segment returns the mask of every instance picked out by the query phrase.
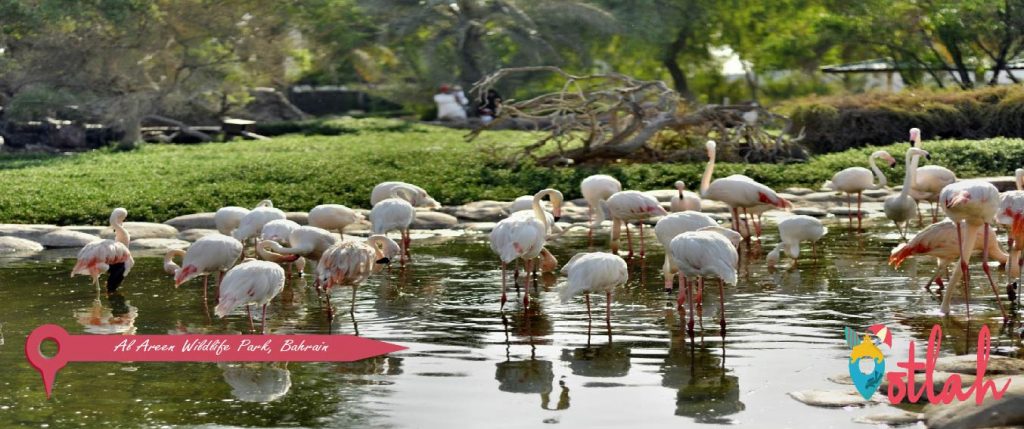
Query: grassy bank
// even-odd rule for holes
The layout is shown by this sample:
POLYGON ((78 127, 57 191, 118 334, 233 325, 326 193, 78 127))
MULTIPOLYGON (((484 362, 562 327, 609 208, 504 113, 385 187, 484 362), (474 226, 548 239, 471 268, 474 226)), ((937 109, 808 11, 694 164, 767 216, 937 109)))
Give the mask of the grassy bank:
MULTIPOLYGON (((104 223, 112 207, 123 206, 129 210, 131 220, 162 221, 181 214, 212 210, 225 205, 251 206, 266 197, 285 210, 307 210, 320 203, 339 203, 366 209, 371 188, 380 181, 401 180, 420 184, 445 205, 484 199, 510 199, 551 185, 564 191, 570 199, 578 196, 578 183, 598 168, 549 168, 526 167, 515 170, 497 167, 493 157, 479 148, 495 144, 526 144, 532 136, 521 132, 486 132, 477 143, 464 143, 463 131, 418 125, 391 127, 377 125, 334 136, 286 136, 263 142, 251 141, 197 145, 147 145, 133 152, 98 151, 68 156, 0 156, 0 183, 5 184, 0 196, 0 223, 104 223)), ((961 177, 1012 174, 1013 169, 1024 165, 1024 139, 994 139, 982 141, 925 142, 925 146, 933 155, 933 163, 950 167, 961 177)), ((817 187, 842 167, 865 164, 872 147, 816 157, 807 163, 787 165, 719 164, 715 177, 742 172, 773 187, 798 186, 817 187)), ((612 165, 599 170, 618 177, 628 189, 665 189, 679 178, 696 188, 704 164, 612 165)), ((902 182, 902 164, 894 170, 884 169, 893 183, 902 182)), ((907 144, 887 147, 900 161, 907 144)))

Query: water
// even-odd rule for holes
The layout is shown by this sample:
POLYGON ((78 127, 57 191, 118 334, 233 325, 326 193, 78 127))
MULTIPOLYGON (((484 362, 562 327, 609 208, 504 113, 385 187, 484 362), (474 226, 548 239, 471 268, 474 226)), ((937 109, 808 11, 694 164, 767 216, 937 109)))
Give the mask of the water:
MULTIPOLYGON (((938 315, 939 297, 921 289, 935 264, 928 260, 911 261, 896 273, 884 262, 897 237, 883 228, 859 235, 835 224, 814 258, 807 253, 796 270, 768 273, 762 258, 778 237, 744 248, 739 286, 726 290, 727 334, 723 343, 718 327, 718 283, 708 283, 704 309, 704 326, 691 344, 674 308, 674 296, 662 292, 662 249, 650 235, 647 260, 630 262, 630 282, 613 296, 611 340, 604 326, 604 296, 592 296, 594 321, 590 331, 582 298, 563 306, 557 299, 555 276, 543 276, 525 314, 513 289, 506 312, 499 311, 500 272, 483 233, 414 241, 414 264, 375 277, 358 289, 355 317, 361 335, 407 346, 406 351, 353 363, 227 364, 199 363, 71 363, 57 376, 54 399, 46 401, 38 374, 26 363, 23 352, 25 335, 40 324, 55 323, 74 333, 248 333, 244 310, 224 319, 208 318, 202 303, 201 283, 194 281, 175 291, 156 256, 140 257, 118 296, 98 298, 86 278, 68 279, 74 252, 50 252, 31 260, 4 260, 1 270, 0 303, 0 426, 49 427, 259 426, 288 427, 437 427, 447 423, 462 427, 518 427, 543 423, 574 427, 644 426, 671 427, 692 423, 768 427, 864 427, 851 419, 892 410, 890 404, 848 409, 819 409, 794 401, 786 392, 809 389, 842 389, 826 378, 846 372, 843 325, 862 330, 876 322, 890 326, 895 342, 887 360, 890 369, 907 354, 907 341, 915 340, 920 354, 933 323, 945 328, 945 353, 972 353, 980 321, 989 321, 997 353, 1015 354, 1018 343, 1008 331, 1001 331, 994 300, 977 268, 970 325, 963 316, 962 300, 955 299, 952 319, 938 315)), ((297 278, 268 309, 268 333, 354 333, 353 321, 346 313, 351 293, 347 287, 333 291, 339 317, 329 324, 313 289, 297 278)), ((561 262, 586 247, 586 236, 567 236, 550 247, 561 262)))

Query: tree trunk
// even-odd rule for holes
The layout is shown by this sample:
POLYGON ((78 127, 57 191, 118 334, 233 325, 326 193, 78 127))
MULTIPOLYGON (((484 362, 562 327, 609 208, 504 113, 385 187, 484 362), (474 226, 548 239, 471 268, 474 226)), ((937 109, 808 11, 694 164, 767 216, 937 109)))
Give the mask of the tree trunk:
POLYGON ((459 76, 460 84, 467 88, 471 87, 484 76, 480 62, 486 50, 483 40, 486 30, 478 20, 479 7, 472 1, 458 1, 459 8, 461 33, 457 41, 459 76))
POLYGON ((697 99, 689 88, 687 79, 677 59, 678 55, 685 49, 688 35, 685 27, 679 31, 675 40, 671 44, 667 46, 662 62, 668 71, 673 81, 674 86, 677 92, 684 97, 687 101, 693 102, 697 99))

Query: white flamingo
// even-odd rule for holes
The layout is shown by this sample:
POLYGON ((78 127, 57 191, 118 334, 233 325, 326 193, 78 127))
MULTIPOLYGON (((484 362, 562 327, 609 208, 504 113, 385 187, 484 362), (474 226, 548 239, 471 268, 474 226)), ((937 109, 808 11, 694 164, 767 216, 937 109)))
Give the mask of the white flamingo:
POLYGON ((605 209, 602 205, 610 196, 622 190, 622 186, 620 182, 612 176, 600 174, 588 176, 581 183, 581 192, 588 205, 588 217, 591 221, 590 230, 588 233, 588 242, 592 243, 594 228, 600 224, 605 218, 605 209))
POLYGON ((409 234, 409 228, 415 217, 415 209, 410 202, 416 198, 415 189, 404 186, 390 187, 391 197, 375 203, 370 213, 373 234, 386 234, 391 231, 399 231, 401 236, 400 245, 403 251, 399 261, 404 264, 407 258, 411 259, 409 248, 411 241, 409 234))
POLYGON ((567 276, 566 284, 558 291, 561 301, 564 305, 574 296, 584 293, 588 316, 588 321, 592 319, 590 301, 590 293, 606 293, 606 323, 610 332, 610 318, 612 293, 617 286, 624 285, 628 280, 628 268, 625 260, 615 254, 595 252, 596 253, 579 253, 573 256, 561 270, 561 273, 567 276))
MULTIPOLYGON (((913 183, 911 191, 911 195, 917 202, 926 201, 931 202, 932 208, 933 223, 937 221, 937 211, 935 205, 938 201, 940 192, 944 187, 957 181, 956 175, 950 170, 944 167, 933 165, 918 167, 919 157, 916 156, 912 161, 916 170, 916 179, 913 183)), ((921 133, 919 128, 912 128, 910 131, 910 137, 913 147, 923 149, 921 142, 921 133)), ((921 215, 918 213, 919 221, 921 215)))
POLYGON ((808 240, 814 246, 817 241, 827 234, 828 230, 819 219, 804 215, 795 215, 781 220, 778 225, 780 241, 766 257, 766 261, 769 268, 774 268, 780 260, 780 253, 784 251, 793 261, 793 266, 795 266, 800 254, 800 243, 808 240))
POLYGON ((164 266, 165 272, 174 275, 175 288, 196 277, 204 275, 204 302, 207 296, 209 274, 218 273, 218 287, 219 287, 222 275, 239 261, 242 253, 242 243, 232 237, 219 234, 205 236, 195 241, 186 251, 172 250, 165 255, 164 266), (179 268, 173 261, 173 257, 182 256, 182 264, 179 268))
MULTIPOLYGON (((510 214, 522 211, 532 211, 533 195, 522 195, 524 196, 517 197, 509 207, 506 211, 510 214)), ((542 202, 542 208, 546 211, 550 212, 550 205, 546 202, 542 202)))
POLYGON ((716 221, 706 214, 698 212, 682 212, 672 213, 659 220, 655 226, 655 234, 657 239, 665 250, 665 259, 663 265, 664 285, 665 291, 671 291, 673 288, 673 276, 678 270, 672 259, 668 249, 673 238, 685 232, 698 230, 705 227, 714 226, 718 225, 716 221))
POLYGON ((283 246, 277 242, 268 240, 257 243, 256 250, 258 256, 265 260, 280 264, 295 262, 302 258, 317 261, 327 249, 339 241, 339 237, 323 229, 311 226, 301 226, 293 230, 287 241, 288 247, 283 246))
POLYGON ((261 330, 265 333, 266 305, 283 290, 285 281, 285 272, 280 266, 271 262, 248 259, 227 272, 220 287, 218 304, 215 308, 215 314, 222 318, 229 314, 240 305, 245 305, 250 322, 251 329, 255 332, 251 311, 251 305, 262 305, 262 315, 261 330))
MULTIPOLYGON (((260 236, 260 241, 272 241, 285 246, 289 246, 291 234, 302 226, 297 223, 287 219, 276 219, 266 223, 262 229, 260 236)), ((257 253, 260 257, 285 266, 287 278, 291 278, 293 267, 302 276, 305 267, 306 259, 301 257, 292 261, 290 257, 282 258, 275 257, 266 253, 257 253)))
MULTIPOLYGON (((990 183, 978 180, 967 180, 946 186, 940 193, 939 202, 943 207, 946 214, 956 224, 958 243, 960 272, 963 278, 964 294, 967 304, 967 313, 969 318, 970 280, 968 266, 970 259, 970 252, 965 253, 962 249, 973 249, 978 235, 978 231, 982 226, 986 231, 994 220, 999 203, 999 191, 990 183)), ((1005 321, 1008 317, 992 277, 988 263, 988 247, 989 234, 983 234, 982 255, 982 268, 992 288, 1005 321)), ((952 289, 943 296, 942 312, 948 315, 952 289)), ((955 284, 956 272, 954 274, 951 284, 955 284)))
POLYGON ((1019 296, 1017 289, 1021 282, 1020 278, 1024 264, 1024 258, 1021 258, 1021 252, 1024 248, 1024 169, 1019 168, 1015 170, 1015 178, 1016 190, 1002 193, 1000 197, 1000 202, 996 217, 998 223, 1005 226, 1008 232, 1009 260, 1007 264, 1007 277, 1018 276, 1018 282, 1009 282, 1007 287, 1010 300, 1013 301, 1015 296, 1019 296))
POLYGON ((628 258, 633 256, 633 250, 631 234, 629 230, 629 222, 637 222, 639 228, 640 246, 639 257, 645 257, 645 246, 643 229, 644 221, 653 217, 664 216, 668 214, 654 197, 637 191, 620 191, 609 197, 606 203, 613 221, 611 233, 611 252, 617 254, 619 246, 619 240, 621 232, 621 226, 625 227, 629 249, 628 258))
POLYGON ((250 211, 249 209, 236 206, 226 206, 218 209, 215 214, 214 219, 216 228, 221 234, 230 236, 236 228, 237 229, 241 221, 250 211))
POLYGON ((391 239, 383 235, 372 235, 365 242, 349 241, 344 241, 332 246, 325 251, 319 260, 317 268, 318 277, 322 278, 326 292, 329 318, 333 317, 333 309, 330 303, 329 292, 332 285, 351 285, 353 290, 350 313, 354 314, 354 308, 357 287, 373 273, 380 271, 383 265, 388 264, 391 258, 401 254, 401 247, 391 239))
MULTIPOLYGON (((557 224, 557 218, 560 218, 561 209, 563 201, 560 193, 551 195, 550 203, 543 201, 541 203, 546 219, 548 240, 556 239, 566 232, 568 228, 564 229, 557 224), (549 212, 547 208, 553 208, 549 212), (553 209, 557 206, 557 210, 553 209)), ((540 272, 545 273, 552 272, 557 269, 557 259, 545 248, 541 250, 539 262, 535 268, 538 268, 540 272)), ((532 207, 533 196, 529 196, 530 200, 530 205, 529 209, 522 209, 516 210, 516 205, 523 197, 518 198, 514 204, 510 208, 511 213, 508 217, 519 217, 532 218, 534 215, 532 207)), ((518 261, 516 264, 514 278, 518 279, 519 272, 518 261)))
POLYGON ((282 210, 275 208, 270 200, 264 200, 252 210, 242 218, 237 228, 233 231, 232 236, 244 244, 248 239, 259 237, 265 224, 271 221, 281 219, 286 219, 286 215, 282 210))
POLYGON ((724 302, 724 284, 735 286, 737 282, 738 253, 733 241, 714 227, 696 231, 686 232, 675 237, 670 243, 669 250, 672 258, 679 270, 680 284, 680 295, 678 299, 680 309, 684 301, 689 301, 689 309, 688 332, 692 338, 694 330, 694 303, 700 299, 694 296, 691 284, 685 282, 685 277, 697 277, 699 290, 703 291, 704 278, 710 276, 719 277, 720 301, 720 324, 723 337, 726 329, 724 302))
POLYGON ((330 231, 335 231, 344 237, 343 232, 344 228, 352 224, 365 220, 365 217, 352 209, 343 205, 335 204, 323 204, 315 207, 308 213, 308 225, 318 227, 330 231))
POLYGON ((110 215, 109 222, 115 233, 115 238, 94 241, 85 245, 77 254, 77 261, 71 272, 71 278, 78 274, 91 276, 93 284, 99 289, 99 276, 103 273, 109 272, 106 287, 109 294, 115 292, 134 265, 134 260, 129 250, 130 235, 123 227, 123 223, 127 217, 127 211, 123 208, 115 208, 110 215))
POLYGON ((442 206, 428 194, 426 190, 418 186, 403 182, 391 181, 393 182, 382 182, 374 187, 371 193, 371 207, 386 199, 394 197, 393 191, 398 188, 405 188, 412 191, 411 196, 407 201, 416 207, 420 207, 436 209, 442 206))
MULTIPOLYGON (((548 228, 548 220, 541 206, 541 200, 546 197, 552 199, 555 212, 555 220, 560 214, 560 204, 555 204, 554 201, 561 201, 563 197, 559 191, 549 188, 535 194, 533 206, 533 216, 511 216, 498 222, 490 234, 490 247, 501 258, 502 276, 502 286, 501 309, 507 300, 506 289, 506 280, 507 264, 520 258, 525 262, 526 273, 532 273, 533 260, 539 256, 546 242, 548 228)), ((526 275, 526 292, 524 296, 524 306, 529 306, 529 290, 531 275, 526 275)))
POLYGON ((849 217, 852 225, 852 195, 857 194, 857 211, 858 229, 862 228, 862 219, 861 204, 863 191, 871 189, 879 189, 887 187, 887 178, 876 165, 875 159, 881 158, 888 163, 891 169, 896 165, 896 160, 887 152, 883 150, 872 152, 868 159, 870 170, 860 167, 850 167, 835 173, 830 181, 826 182, 824 187, 847 194, 849 217), (878 184, 874 184, 874 177, 878 178, 878 184))
MULTIPOLYGON (((929 289, 933 281, 941 288, 945 287, 942 278, 945 274, 949 265, 958 259, 960 254, 955 223, 948 219, 930 225, 919 232, 906 243, 901 244, 892 250, 888 261, 894 268, 898 268, 908 258, 916 255, 935 257, 939 266, 935 275, 930 277, 925 289, 929 289)), ((999 246, 994 229, 990 228, 988 242, 990 255, 995 259, 1001 262, 1007 262, 1008 256, 999 246)), ((973 251, 977 254, 985 241, 983 237, 981 241, 976 239, 973 251)), ((984 230, 978 229, 978 235, 982 234, 984 230)))
POLYGON ((715 164, 717 144, 713 141, 708 141, 706 147, 709 160, 703 176, 700 189, 702 198, 721 201, 730 207, 732 215, 732 228, 738 232, 742 231, 739 225, 739 209, 746 210, 761 205, 768 205, 783 209, 791 208, 790 202, 778 195, 774 190, 743 175, 735 175, 711 181, 715 164))
POLYGON ((698 212, 702 210, 700 196, 696 193, 686 190, 685 183, 682 181, 676 181, 674 185, 678 192, 677 194, 672 196, 670 202, 671 212, 696 211, 698 212))
POLYGON ((912 161, 915 156, 924 156, 930 160, 930 155, 924 150, 911 147, 906 151, 905 161, 906 171, 902 189, 899 194, 887 197, 884 201, 883 207, 886 217, 894 222, 902 237, 905 238, 906 234, 909 230, 909 222, 918 210, 916 200, 909 194, 916 177, 916 168, 912 161), (903 228, 900 224, 904 224, 903 228))

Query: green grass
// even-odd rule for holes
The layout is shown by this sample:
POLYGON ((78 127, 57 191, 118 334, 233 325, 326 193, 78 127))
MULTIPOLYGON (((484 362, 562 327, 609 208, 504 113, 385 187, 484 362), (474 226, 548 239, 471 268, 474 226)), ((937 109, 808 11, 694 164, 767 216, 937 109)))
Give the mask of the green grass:
MULTIPOLYGON (((521 132, 489 132, 473 143, 463 141, 464 131, 419 125, 382 126, 377 119, 372 125, 334 136, 283 136, 270 141, 242 141, 196 145, 146 145, 131 153, 105 150, 66 156, 0 156, 0 223, 103 224, 114 206, 127 207, 130 220, 162 221, 178 215, 213 210, 226 205, 252 206, 262 199, 271 198, 279 209, 305 211, 320 203, 337 203, 368 209, 370 191, 376 183, 392 179, 418 183, 444 204, 456 204, 483 199, 508 200, 549 186, 561 189, 569 199, 579 197, 578 184, 587 175, 602 172, 617 176, 627 189, 666 189, 677 179, 685 180, 691 188, 697 187, 704 164, 618 164, 604 167, 552 168, 526 166, 513 170, 501 166, 485 148, 506 145, 521 145, 532 141, 533 135, 521 132)), ((982 141, 925 142, 925 148, 933 153, 933 163, 950 167, 961 177, 1010 174, 1024 163, 1024 139, 993 139, 982 141)), ((837 170, 854 165, 864 165, 872 147, 816 157, 804 164, 719 164, 715 177, 742 172, 772 187, 799 186, 818 187, 837 170)), ((883 168, 893 185, 902 182, 902 163, 895 169, 883 168)), ((886 147, 901 161, 907 144, 886 147)))

